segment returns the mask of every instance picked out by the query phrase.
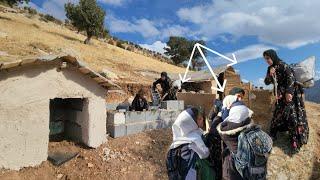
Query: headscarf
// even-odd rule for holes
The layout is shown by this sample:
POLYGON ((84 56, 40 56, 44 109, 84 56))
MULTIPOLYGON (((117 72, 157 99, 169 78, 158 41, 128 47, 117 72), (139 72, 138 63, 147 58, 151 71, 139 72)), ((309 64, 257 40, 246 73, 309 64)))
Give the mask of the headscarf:
POLYGON ((237 96, 233 95, 230 95, 226 96, 223 100, 223 104, 222 108, 230 108, 230 107, 233 103, 237 101, 237 96))
POLYGON ((282 61, 278 56, 275 50, 271 49, 267 50, 263 52, 263 56, 268 56, 272 59, 273 63, 273 65, 277 65, 278 64, 282 61))
POLYGON ((240 123, 244 121, 248 118, 250 117, 250 110, 244 105, 240 105, 238 106, 232 107, 229 112, 229 116, 224 120, 226 121, 236 123, 240 123))
POLYGON ((201 159, 205 158, 209 156, 209 151, 202 139, 202 137, 203 131, 199 128, 194 119, 197 116, 193 113, 190 113, 190 110, 186 110, 181 112, 177 118, 172 126, 173 139, 173 143, 171 144, 170 149, 173 149, 183 144, 190 144, 190 148, 196 152, 199 156, 201 159))

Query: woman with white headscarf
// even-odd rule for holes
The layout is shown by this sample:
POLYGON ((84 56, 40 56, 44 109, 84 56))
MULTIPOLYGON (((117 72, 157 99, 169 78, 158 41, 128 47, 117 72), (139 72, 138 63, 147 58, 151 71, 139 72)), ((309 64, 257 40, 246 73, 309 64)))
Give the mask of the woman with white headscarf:
POLYGON ((204 124, 203 113, 200 108, 189 108, 184 111, 180 113, 172 127, 173 137, 173 142, 170 147, 167 157, 167 165, 168 175, 170 180, 183 179, 196 179, 197 175, 197 171, 195 169, 195 165, 198 159, 206 159, 209 155, 209 150, 202 139, 203 131, 202 129, 204 124))
POLYGON ((237 180, 241 180, 242 178, 238 171, 236 170, 231 154, 232 153, 236 154, 238 146, 238 137, 240 133, 244 130, 253 126, 253 122, 250 117, 250 110, 243 104, 239 104, 237 105, 233 104, 230 109, 228 117, 221 123, 217 126, 217 130, 223 142, 225 143, 226 147, 223 148, 222 158, 223 160, 222 171, 222 175, 223 179, 237 180))
MULTIPOLYGON (((218 114, 213 120, 211 125, 210 130, 207 136, 208 137, 210 153, 211 161, 214 162, 217 179, 222 179, 222 173, 223 169, 222 164, 222 159, 225 157, 221 157, 222 151, 228 146, 224 143, 221 143, 221 135, 217 129, 217 126, 223 121, 223 125, 228 124, 230 124, 230 121, 236 121, 234 116, 239 118, 237 121, 243 120, 244 118, 243 114, 244 114, 248 113, 248 117, 251 118, 253 114, 253 111, 246 107, 244 103, 240 100, 238 98, 236 95, 227 95, 223 100, 223 102, 222 111, 218 113, 218 114), (240 108, 240 109, 241 110, 237 111, 236 110, 240 108), (224 148, 220 145, 223 144, 224 148), (229 117, 230 115, 231 113, 231 117, 229 117), (229 123, 227 122, 225 121, 229 121, 229 123)), ((238 122, 231 122, 231 124, 236 123, 238 122)))

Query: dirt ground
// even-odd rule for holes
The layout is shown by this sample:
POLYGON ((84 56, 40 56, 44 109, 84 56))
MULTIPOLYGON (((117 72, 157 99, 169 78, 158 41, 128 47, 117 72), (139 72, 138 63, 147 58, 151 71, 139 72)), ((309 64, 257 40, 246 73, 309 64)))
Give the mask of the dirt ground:
MULTIPOLYGON (((48 149, 63 149, 75 152, 79 152, 78 156, 58 167, 54 166, 47 160, 37 167, 24 168, 19 171, 0 170, 0 179, 6 180, 11 179, 17 180, 26 179, 81 179, 167 179, 165 161, 165 156, 172 139, 171 129, 162 129, 143 132, 138 134, 114 139, 108 137, 108 142, 96 149, 90 149, 75 143, 66 141, 60 142, 51 142, 48 149)), ((274 147, 268 163, 268 179, 284 180, 288 179, 320 179, 320 125, 319 121, 320 117, 320 105, 307 102, 307 110, 310 126, 310 136, 309 143, 301 149, 298 154, 291 157, 289 153, 289 149, 288 138, 286 134, 282 134, 278 140, 274 143, 274 147)))
POLYGON ((64 149, 73 152, 79 152, 78 156, 67 162, 59 167, 54 166, 47 160, 37 167, 29 168, 25 168, 19 171, 8 171, 4 170, 0 171, 0 179, 42 179, 67 179, 124 179, 166 179, 165 166, 165 154, 171 142, 171 129, 164 129, 162 130, 157 130, 149 131, 130 136, 115 139, 111 138, 108 138, 108 142, 96 149, 89 149, 71 142, 64 141, 57 143, 53 142, 49 144, 51 149, 64 149))

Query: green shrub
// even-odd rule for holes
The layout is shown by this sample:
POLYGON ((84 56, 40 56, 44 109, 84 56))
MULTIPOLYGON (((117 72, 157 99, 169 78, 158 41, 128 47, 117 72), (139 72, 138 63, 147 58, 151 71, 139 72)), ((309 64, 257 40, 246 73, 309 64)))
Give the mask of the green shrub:
POLYGON ((116 46, 120 48, 125 49, 125 48, 122 43, 121 41, 117 41, 116 46))
POLYGON ((27 9, 28 13, 32 15, 36 15, 37 13, 36 9, 30 8, 32 7, 28 7, 27 9))

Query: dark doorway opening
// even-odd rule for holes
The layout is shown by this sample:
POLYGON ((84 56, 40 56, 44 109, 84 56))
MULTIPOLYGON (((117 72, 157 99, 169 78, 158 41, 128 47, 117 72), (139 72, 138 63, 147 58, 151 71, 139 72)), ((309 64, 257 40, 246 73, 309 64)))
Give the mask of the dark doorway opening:
POLYGON ((55 98, 50 100, 50 119, 49 130, 50 128, 49 139, 50 141, 54 141, 71 140, 77 142, 81 141, 82 134, 81 127, 81 118, 84 105, 84 98, 55 98))

